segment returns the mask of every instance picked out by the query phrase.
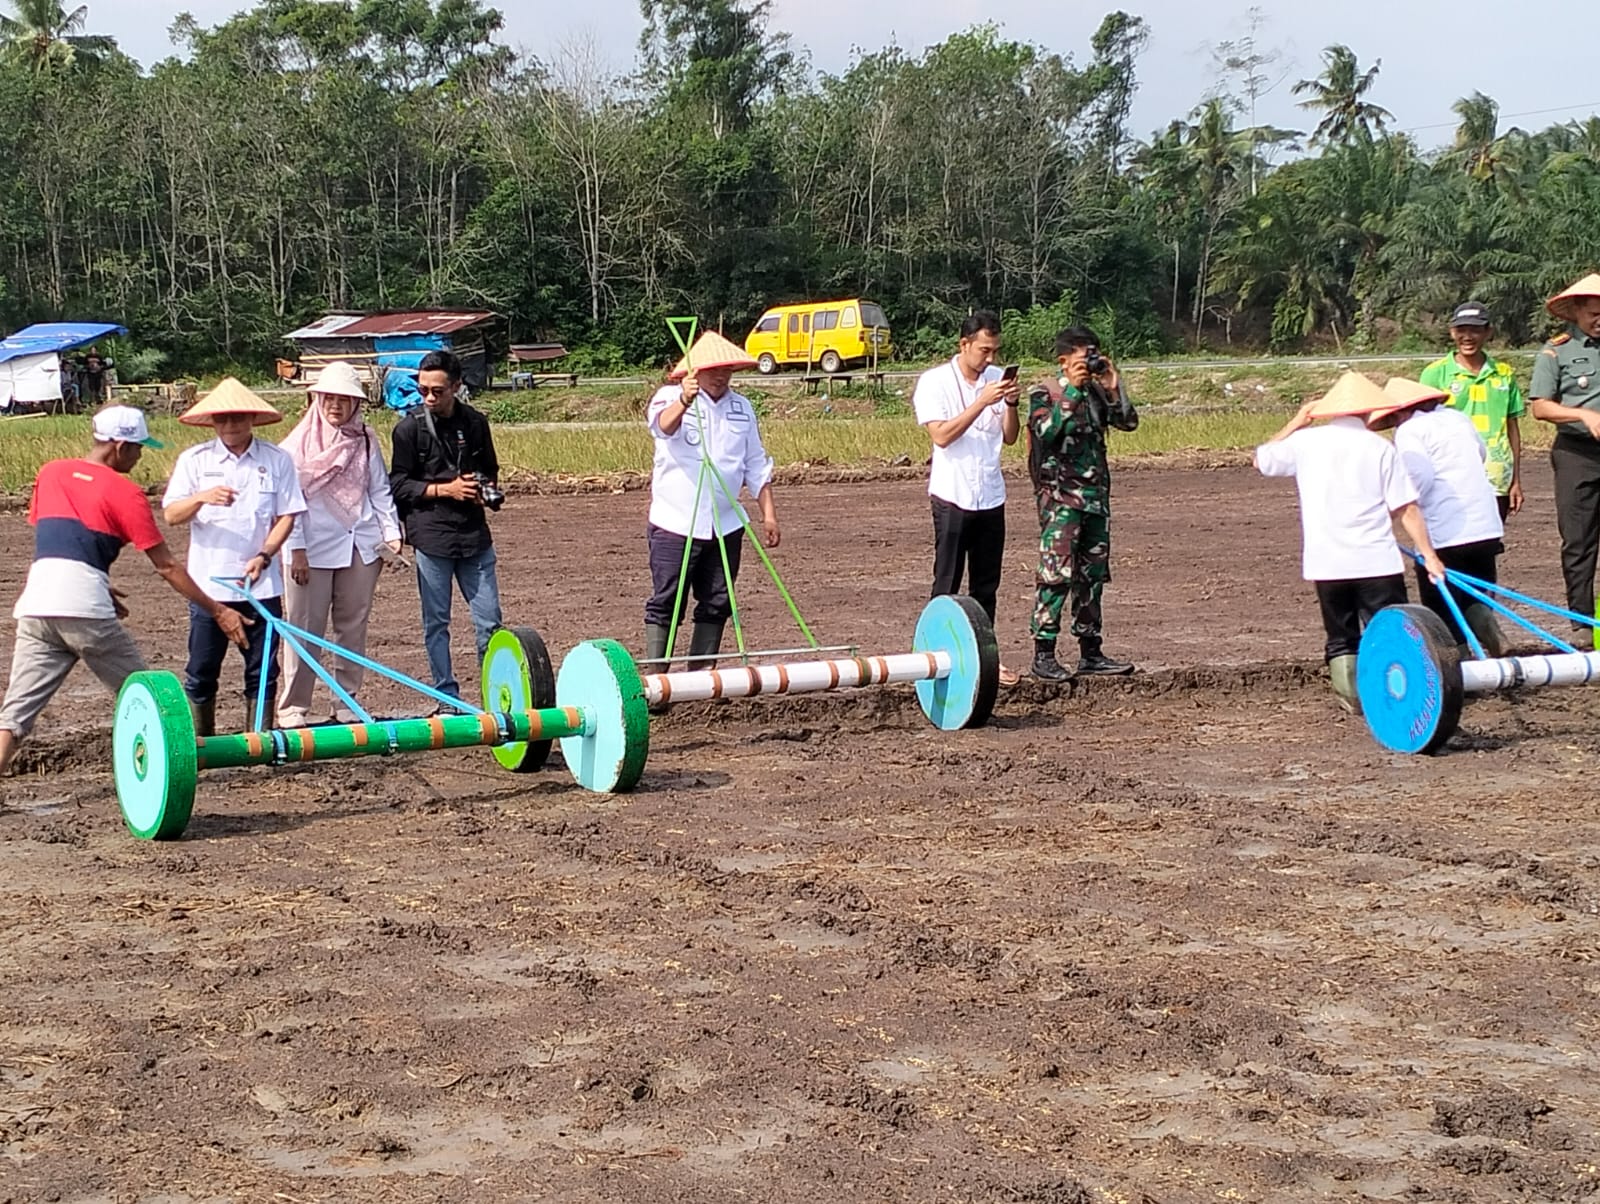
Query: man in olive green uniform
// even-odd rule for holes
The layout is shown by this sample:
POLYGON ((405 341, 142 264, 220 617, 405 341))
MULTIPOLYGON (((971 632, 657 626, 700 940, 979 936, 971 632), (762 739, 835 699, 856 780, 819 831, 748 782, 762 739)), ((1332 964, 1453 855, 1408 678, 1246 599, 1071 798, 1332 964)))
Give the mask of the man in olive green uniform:
MULTIPOLYGON (((1595 570, 1600 541, 1600 274, 1590 274, 1547 302, 1549 313, 1569 323, 1569 329, 1546 343, 1535 358, 1530 391, 1531 412, 1536 419, 1559 424, 1551 453, 1568 609, 1583 615, 1595 614, 1595 570)), ((1587 640, 1590 628, 1574 626, 1587 640)))
POLYGON ((1056 659, 1055 649, 1068 596, 1072 602, 1072 631, 1080 646, 1079 674, 1130 674, 1135 667, 1102 654, 1102 592, 1110 577, 1110 480, 1106 441, 1107 426, 1131 432, 1138 426, 1138 415, 1123 391, 1116 368, 1099 352, 1097 337, 1084 327, 1071 327, 1057 334, 1055 349, 1061 372, 1058 382, 1032 390, 1028 420, 1030 469, 1041 526, 1036 603, 1030 628, 1035 642, 1034 677, 1062 682, 1073 674, 1056 659))

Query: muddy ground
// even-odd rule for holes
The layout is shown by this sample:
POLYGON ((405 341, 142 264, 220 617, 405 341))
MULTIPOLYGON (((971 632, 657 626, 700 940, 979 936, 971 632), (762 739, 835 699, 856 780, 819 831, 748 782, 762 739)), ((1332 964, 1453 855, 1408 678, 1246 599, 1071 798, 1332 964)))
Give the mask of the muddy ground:
MULTIPOLYGON (((1382 753, 1321 685, 1315 605, 1299 574, 1292 491, 1247 472, 1143 469, 1120 476, 1108 645, 1145 668, 1136 679, 1010 691, 988 730, 942 735, 926 726, 907 691, 680 708, 657 724, 643 787, 627 798, 583 794, 560 769, 513 778, 480 751, 206 776, 184 842, 141 844, 120 826, 108 771, 107 698, 80 669, 1 796, 0 1201, 998 1201, 1070 1204, 1081 1201, 1584 1200, 1600 1188, 1600 1076, 1595 1075, 1600 908, 1600 695, 1575 689, 1473 702, 1446 756, 1411 760, 1382 753)), ((899 482, 785 488, 780 566, 824 641, 903 651, 925 591, 931 526, 919 484, 899 482)), ((637 636, 643 590, 643 494, 515 499, 496 523, 508 617, 542 628, 556 653, 592 635, 637 636)), ((1506 578, 1553 597, 1558 579, 1548 472, 1532 467, 1529 512, 1514 523, 1506 578)), ((115 575, 134 590, 136 632, 156 667, 182 667, 181 604, 129 553, 115 575)), ((372 651, 408 671, 423 669, 412 582, 385 579, 372 651)), ((1027 506, 1015 506, 1001 617, 1007 660, 1023 663, 1031 568, 1027 506)), ((745 578, 747 622, 764 645, 794 638, 753 560, 745 578)), ((15 515, 0 518, 0 597, 14 597, 27 564, 28 529, 15 515)), ((378 710, 403 711, 400 695, 370 691, 378 710)))

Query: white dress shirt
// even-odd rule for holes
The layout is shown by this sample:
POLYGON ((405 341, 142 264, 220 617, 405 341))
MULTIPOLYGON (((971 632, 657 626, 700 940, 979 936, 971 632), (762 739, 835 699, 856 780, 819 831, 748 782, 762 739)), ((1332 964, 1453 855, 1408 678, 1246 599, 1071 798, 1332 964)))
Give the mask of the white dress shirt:
MULTIPOLYGON (((1000 467, 1005 402, 997 401, 985 409, 967 431, 944 448, 934 444, 928 490, 930 495, 967 511, 989 510, 1005 504, 1006 490, 1000 467)), ((973 385, 962 374, 956 356, 945 364, 922 373, 913 393, 913 405, 918 425, 958 418, 976 399, 978 393, 987 383, 1001 379, 1001 369, 992 365, 985 369, 973 385)))
POLYGON ((1432 544, 1437 549, 1502 538, 1504 531, 1494 487, 1486 474, 1487 448, 1470 415, 1443 404, 1432 410, 1419 412, 1405 420, 1395 431, 1394 444, 1404 467, 1416 486, 1432 544))
POLYGON ((306 497, 306 510, 285 545, 285 552, 302 549, 307 552, 309 567, 316 569, 344 569, 350 567, 356 555, 363 564, 370 564, 378 555, 378 547, 385 542, 401 539, 401 530, 388 475, 377 439, 368 435, 368 486, 357 521, 353 527, 346 525, 317 494, 306 497))
MULTIPOLYGON (((255 436, 242 455, 234 455, 216 438, 183 451, 177 459, 162 505, 167 506, 220 484, 237 491, 232 506, 203 505, 191 522, 187 568, 190 575, 211 598, 232 603, 242 599, 231 587, 213 582, 212 577, 241 578, 249 561, 263 550, 272 525, 283 516, 304 514, 306 506, 293 460, 279 448, 255 436)), ((261 599, 281 596, 284 580, 276 557, 254 584, 253 595, 261 599)))
POLYGON ((773 463, 760 439, 755 412, 751 402, 731 389, 715 402, 701 390, 672 435, 663 434, 659 420, 667 405, 680 399, 683 390, 675 383, 659 389, 649 403, 646 422, 655 442, 649 521, 652 525, 681 536, 704 540, 741 530, 747 516, 736 500, 742 485, 755 498, 772 479, 773 463), (731 496, 727 496, 709 473, 701 488, 698 509, 695 504, 702 460, 708 455, 731 496))
POLYGON ((1256 466, 1265 476, 1294 476, 1299 495, 1303 540, 1303 578, 1312 581, 1348 580, 1389 576, 1403 572, 1403 559, 1393 532, 1392 512, 1418 500, 1418 493, 1389 440, 1369 430, 1360 417, 1345 417, 1296 431, 1285 439, 1260 446, 1255 453, 1256 466))

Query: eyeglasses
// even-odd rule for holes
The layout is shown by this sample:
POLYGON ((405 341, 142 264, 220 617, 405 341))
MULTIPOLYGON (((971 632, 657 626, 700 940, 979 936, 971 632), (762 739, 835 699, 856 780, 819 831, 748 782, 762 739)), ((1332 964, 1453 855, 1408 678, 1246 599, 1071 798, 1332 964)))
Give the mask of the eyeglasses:
POLYGON ((419 391, 421 395, 425 397, 432 396, 444 396, 453 391, 452 387, 447 386, 441 387, 419 386, 419 391))

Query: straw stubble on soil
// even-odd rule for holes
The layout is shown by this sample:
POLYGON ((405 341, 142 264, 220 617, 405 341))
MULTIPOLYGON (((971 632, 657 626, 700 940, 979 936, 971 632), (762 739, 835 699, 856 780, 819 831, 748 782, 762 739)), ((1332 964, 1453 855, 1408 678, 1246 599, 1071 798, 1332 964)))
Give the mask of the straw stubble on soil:
MULTIPOLYGON (((188 839, 172 846, 135 843, 119 826, 107 771, 106 697, 79 671, 3 797, 6 1018, 0 1022, 0 1200, 818 1201, 1585 1200, 1600 1183, 1600 1089, 1593 1074, 1600 937, 1594 694, 1571 690, 1473 702, 1447 756, 1412 760, 1386 755, 1332 705, 1320 678, 1314 602, 1299 578, 1292 495, 1245 472, 1143 469, 1121 475, 1107 647, 1146 666, 1139 678, 1008 692, 988 730, 944 735, 927 728, 907 690, 681 708, 657 724, 643 787, 629 798, 584 795, 560 770, 512 778, 478 752, 205 777, 188 839)), ((930 525, 918 483, 788 488, 780 565, 823 641, 902 652, 925 591, 930 525)), ((518 499, 496 521, 507 616, 539 626, 558 655, 579 638, 636 633, 644 584, 641 495, 518 499)), ((1529 512, 1514 523, 1507 578, 1548 596, 1557 590, 1548 475, 1533 469, 1529 512)), ((182 667, 180 604, 129 556, 116 575, 134 588, 135 628, 156 667, 182 667)), ((1030 512, 1017 502, 1002 598, 1002 647, 1014 664, 1026 657, 1030 512)), ((372 652, 408 672, 422 670, 412 584, 385 578, 372 652)), ((753 557, 744 580, 751 636, 765 645, 793 640, 753 557)), ((13 595, 25 568, 26 526, 6 516, 0 592, 13 595)))

